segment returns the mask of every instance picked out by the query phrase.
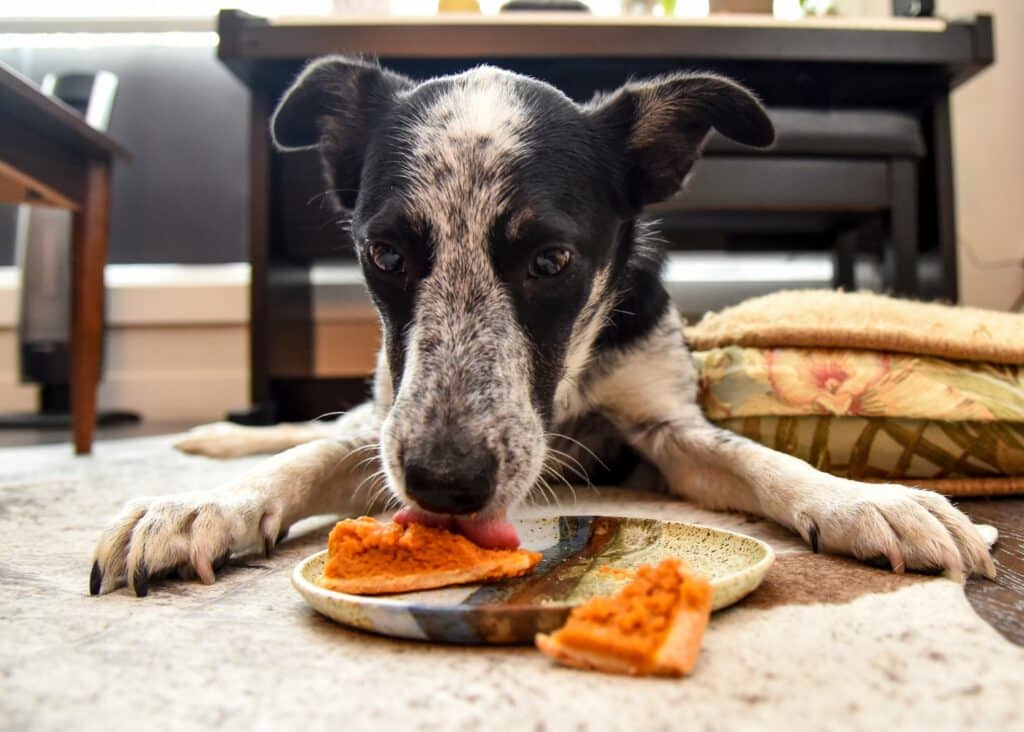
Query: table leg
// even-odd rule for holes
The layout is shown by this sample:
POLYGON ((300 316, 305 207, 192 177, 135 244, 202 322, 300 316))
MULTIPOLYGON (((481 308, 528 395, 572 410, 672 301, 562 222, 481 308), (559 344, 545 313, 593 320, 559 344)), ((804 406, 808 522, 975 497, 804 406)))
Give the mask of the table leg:
POLYGON ((889 235, 885 250, 887 287, 893 294, 906 297, 919 297, 918 272, 919 235, 917 226, 918 216, 918 188, 916 164, 909 160, 893 160, 890 164, 890 181, 891 197, 889 235))
POLYGON ((855 269, 860 233, 859 226, 848 229, 843 229, 836 234, 833 249, 833 288, 851 292, 856 290, 855 269))
POLYGON ((943 95, 935 99, 932 115, 932 136, 935 182, 935 209, 939 253, 942 266, 942 297, 952 303, 957 303, 959 298, 957 247, 957 227, 955 211, 955 199, 952 136, 949 96, 943 95))
POLYGON ((251 95, 249 141, 249 214, 250 306, 249 352, 250 366, 250 408, 247 413, 231 416, 234 420, 249 424, 265 424, 275 422, 275 413, 270 390, 270 323, 269 304, 270 178, 271 154, 269 131, 270 104, 265 94, 254 90, 251 95))
POLYGON ((104 271, 107 255, 109 226, 110 186, 110 168, 107 162, 93 161, 89 165, 85 195, 80 208, 74 215, 72 237, 71 360, 71 392, 74 444, 76 454, 90 454, 95 429, 97 393, 102 352, 104 312, 104 271))

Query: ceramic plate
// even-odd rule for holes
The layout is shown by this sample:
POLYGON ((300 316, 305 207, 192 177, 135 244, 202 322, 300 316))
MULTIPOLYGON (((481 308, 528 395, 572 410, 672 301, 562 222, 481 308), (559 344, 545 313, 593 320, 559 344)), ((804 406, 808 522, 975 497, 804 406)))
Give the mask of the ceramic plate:
POLYGON ((504 644, 533 642, 535 633, 552 631, 563 625, 570 610, 593 596, 612 594, 628 582, 634 569, 643 564, 656 563, 667 557, 681 557, 694 571, 708 577, 713 587, 713 610, 729 606, 753 591, 761 582, 775 558, 769 545, 747 536, 708 527, 646 519, 599 516, 568 516, 515 522, 524 548, 543 552, 543 558, 530 575, 502 582, 381 596, 357 596, 324 589, 316 584, 327 556, 324 550, 299 563, 293 574, 293 585, 314 609, 339 623, 384 635, 439 642, 504 644))

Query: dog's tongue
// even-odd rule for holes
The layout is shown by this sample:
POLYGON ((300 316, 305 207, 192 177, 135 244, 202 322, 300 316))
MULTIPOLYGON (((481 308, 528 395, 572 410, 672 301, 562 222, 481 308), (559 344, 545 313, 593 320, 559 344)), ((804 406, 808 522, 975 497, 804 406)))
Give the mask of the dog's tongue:
POLYGON ((520 541, 515 528, 507 519, 474 519, 467 517, 457 517, 455 521, 459 531, 471 541, 481 547, 491 549, 515 549, 519 547, 520 541))
POLYGON ((464 516, 453 517, 426 513, 410 508, 402 508, 394 516, 394 521, 401 524, 416 523, 434 527, 456 530, 475 544, 486 549, 516 549, 520 543, 515 527, 505 518, 491 518, 481 519, 464 516))

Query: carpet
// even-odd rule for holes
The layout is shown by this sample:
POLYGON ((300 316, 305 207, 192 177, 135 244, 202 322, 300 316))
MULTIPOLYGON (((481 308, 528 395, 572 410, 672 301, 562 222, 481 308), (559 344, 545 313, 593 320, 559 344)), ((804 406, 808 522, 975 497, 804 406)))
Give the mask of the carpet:
MULTIPOLYGON (((71 458, 66 444, 0 452, 0 616, 0 708, 4 729, 324 729, 666 730, 671 729, 1021 729, 1024 724, 1024 650, 1006 641, 972 611, 959 585, 940 578, 894 575, 839 558, 809 553, 783 529, 757 519, 704 511, 653 493, 584 489, 562 497, 561 513, 609 513, 683 520, 741 531, 768 540, 780 555, 763 587, 742 604, 714 615, 696 673, 682 680, 616 678, 558 668, 530 648, 449 647, 385 639, 341 628, 312 613, 289 584, 293 564, 324 545, 330 519, 303 521, 273 558, 236 558, 213 587, 181 582, 157 585, 143 601, 123 591, 95 599, 86 593, 93 545, 105 520, 132 496, 208 488, 236 475, 256 459, 219 462, 172 452, 172 437, 100 442, 93 458, 71 458)), ((553 513, 555 506, 524 507, 523 515, 553 513)))

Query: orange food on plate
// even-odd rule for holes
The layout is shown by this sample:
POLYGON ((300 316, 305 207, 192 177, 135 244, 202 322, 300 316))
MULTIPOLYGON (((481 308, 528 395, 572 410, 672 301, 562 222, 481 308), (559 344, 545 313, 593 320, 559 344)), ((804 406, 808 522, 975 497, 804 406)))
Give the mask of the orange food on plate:
POLYGON ((521 576, 531 570, 541 558, 540 553, 523 550, 507 550, 485 549, 477 546, 463 536, 444 529, 415 524, 381 523, 369 516, 338 522, 331 532, 328 543, 328 557, 318 585, 328 589, 353 594, 379 594, 407 592, 521 576))
POLYGON ((551 635, 537 634, 536 644, 542 652, 567 666, 634 675, 661 675, 680 676, 690 672, 698 660, 702 640, 711 612, 711 587, 705 579, 688 573, 681 561, 668 558, 656 566, 644 566, 637 571, 635 579, 614 596, 594 598, 572 611, 566 624, 551 635))

